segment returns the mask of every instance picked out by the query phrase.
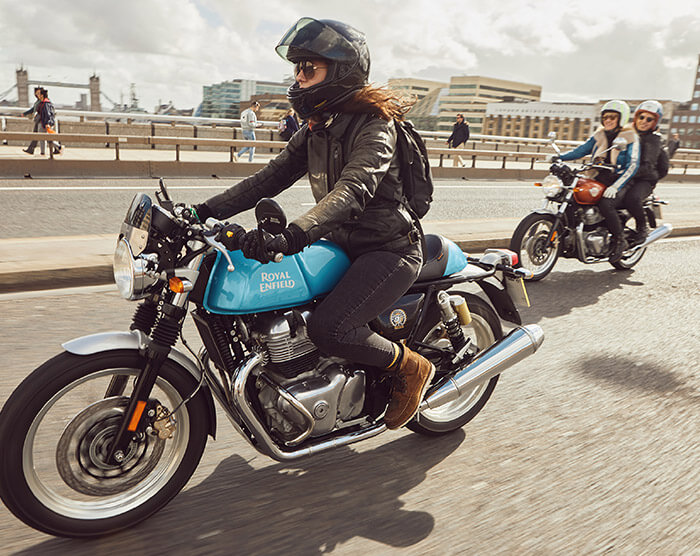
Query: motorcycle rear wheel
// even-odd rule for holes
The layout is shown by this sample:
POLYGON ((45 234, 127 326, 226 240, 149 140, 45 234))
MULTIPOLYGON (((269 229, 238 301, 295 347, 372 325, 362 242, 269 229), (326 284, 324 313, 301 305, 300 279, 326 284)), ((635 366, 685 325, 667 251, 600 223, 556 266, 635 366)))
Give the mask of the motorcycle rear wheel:
POLYGON ((554 215, 531 213, 520 222, 513 233, 510 244, 510 249, 518 254, 518 267, 526 268, 532 272, 532 276, 526 280, 537 281, 542 279, 551 272, 559 256, 560 248, 559 236, 555 238, 553 245, 548 245, 548 239, 555 221, 554 215))
MULTIPOLYGON (((407 426, 411 431, 430 436, 436 436, 451 432, 462 427, 474 418, 482 409, 490 397, 497 383, 499 374, 488 381, 478 385, 455 400, 435 409, 430 409, 420 412, 407 426)), ((499 318, 489 304, 476 295, 460 292, 450 291, 450 295, 459 295, 465 298, 473 321, 462 328, 463 333, 481 352, 503 337, 503 333, 499 318)), ((443 348, 450 348, 450 343, 441 321, 436 318, 421 342, 443 348)), ((422 354, 436 362, 436 357, 427 351, 422 354)))
MULTIPOLYGON (((14 515, 31 527, 52 535, 72 537, 92 537, 107 534, 133 525, 145 519, 166 505, 185 485, 198 465, 206 444, 209 420, 206 400, 201 391, 175 412, 176 425, 171 438, 163 440, 155 434, 144 433, 132 441, 121 465, 110 464, 105 457, 111 437, 119 426, 134 380, 145 359, 134 350, 119 350, 81 356, 64 352, 49 360, 29 375, 10 396, 0 413, 0 444, 3 448, 3 456, 0 460, 0 497, 14 515)), ((188 371, 168 359, 162 366, 151 396, 171 412, 196 389, 198 383, 188 371)))
MULTIPOLYGON (((646 252, 646 248, 638 250, 627 256, 623 256, 619 261, 609 263, 618 270, 628 270, 634 267, 642 258, 646 252)), ((628 237, 634 234, 634 219, 630 218, 625 224, 625 235, 628 237)))

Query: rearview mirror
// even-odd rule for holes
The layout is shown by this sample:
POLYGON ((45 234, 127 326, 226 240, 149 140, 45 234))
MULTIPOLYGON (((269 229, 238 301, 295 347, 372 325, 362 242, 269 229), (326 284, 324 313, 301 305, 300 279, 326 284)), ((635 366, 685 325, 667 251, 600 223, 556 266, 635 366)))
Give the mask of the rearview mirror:
POLYGON ((271 234, 276 235, 281 233, 286 227, 287 223, 286 216, 281 206, 275 200, 268 198, 264 198, 259 201, 255 208, 255 214, 258 225, 258 227, 271 234))
POLYGON ((555 141, 557 136, 556 132, 552 131, 551 131, 547 134, 550 143, 555 141))

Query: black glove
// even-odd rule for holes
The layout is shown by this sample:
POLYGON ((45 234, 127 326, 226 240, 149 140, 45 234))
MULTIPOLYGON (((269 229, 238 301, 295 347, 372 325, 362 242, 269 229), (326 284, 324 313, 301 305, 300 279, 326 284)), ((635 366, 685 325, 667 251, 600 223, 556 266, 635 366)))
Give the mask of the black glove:
POLYGON ((213 211, 204 203, 192 205, 191 210, 193 210, 201 223, 205 223, 207 219, 214 216, 213 211))
POLYGON ((244 228, 236 224, 226 224, 222 229, 220 233, 220 240, 227 250, 232 251, 239 249, 241 245, 241 240, 246 233, 244 228))
POLYGON ((554 164, 558 163, 561 159, 559 155, 553 155, 550 160, 550 162, 554 164))
POLYGON ((247 232, 240 237, 239 246, 245 257, 256 260, 264 264, 268 263, 272 260, 265 243, 270 240, 272 236, 263 231, 256 228, 247 232))
POLYGON ((290 224, 281 234, 275 236, 267 242, 267 250, 276 253, 281 253, 285 255, 291 255, 299 252, 305 248, 309 243, 307 234, 298 226, 294 224, 290 224))

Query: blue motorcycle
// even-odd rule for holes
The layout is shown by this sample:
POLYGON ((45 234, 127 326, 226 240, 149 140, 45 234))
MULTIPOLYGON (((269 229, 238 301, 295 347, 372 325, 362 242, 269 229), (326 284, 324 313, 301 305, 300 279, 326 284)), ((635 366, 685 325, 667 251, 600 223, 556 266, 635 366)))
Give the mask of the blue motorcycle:
MULTIPOLYGON (((173 204, 162 181, 155 202, 145 194, 136 195, 123 222, 115 253, 114 272, 119 293, 129 301, 141 300, 128 331, 95 334, 65 342, 63 351, 32 372, 13 392, 0 413, 0 497, 17 518, 40 531, 61 536, 92 538, 137 524, 163 507, 184 487, 200 461, 208 436, 216 436, 215 399, 234 427, 256 450, 278 461, 289 461, 373 437, 387 430, 382 418, 392 390, 391 376, 380 369, 366 367, 321 352, 308 337, 306 325, 318 302, 333 289, 351 263, 342 249, 323 239, 297 254, 263 265, 223 246, 225 224, 212 218, 202 225, 184 205, 173 204), (189 344, 182 328, 189 311, 202 343, 197 354, 189 344)), ((402 342, 431 360, 438 370, 415 418, 406 426, 417 433, 434 436, 451 432, 472 420, 490 398, 501 372, 535 352, 543 340, 543 331, 536 325, 518 326, 504 337, 500 319, 521 325, 514 301, 527 302, 522 278, 529 272, 515 267, 512 252, 490 249, 479 259, 467 257, 454 242, 437 235, 425 236, 426 261, 416 282, 397 303, 370 323, 373 329, 391 340, 402 342), (468 283, 479 284, 484 296, 452 289, 468 283)), ((256 209, 259 227, 275 235, 287 225, 284 213, 273 200, 262 200, 256 209)))

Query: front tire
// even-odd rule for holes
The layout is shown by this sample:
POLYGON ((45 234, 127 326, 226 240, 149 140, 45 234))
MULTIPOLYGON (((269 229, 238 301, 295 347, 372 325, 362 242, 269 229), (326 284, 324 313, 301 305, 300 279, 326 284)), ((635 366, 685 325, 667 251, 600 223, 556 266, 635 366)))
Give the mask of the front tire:
MULTIPOLYGON (((171 437, 165 440, 148 433, 133 438, 121 465, 108 464, 104 455, 119 424, 136 375, 146 362, 135 350, 119 350, 82 356, 64 352, 46 362, 27 377, 12 394, 0 413, 0 445, 4 451, 0 463, 0 497, 14 515, 31 527, 53 535, 72 537, 92 537, 117 531, 142 521, 166 505, 185 485, 196 468, 206 445, 209 415, 205 396, 201 391, 175 412, 176 425, 171 437)), ((198 382, 185 369, 167 359, 161 368, 151 396, 171 412, 194 391, 198 382)))
MULTIPOLYGON (((498 375, 488 381, 478 385, 457 399, 438 408, 421 411, 407 426, 411 431, 430 436, 442 435, 461 428, 475 417, 482 409, 490 397, 497 383, 498 375)), ((469 325, 462 326, 462 330, 479 352, 484 350, 503 337, 503 333, 499 318, 489 304, 476 295, 459 292, 448 292, 452 295, 462 296, 466 301, 473 320, 469 325)), ((421 342, 444 348, 452 347, 446 334, 442 323, 437 317, 424 335, 421 342)), ((439 374, 439 362, 432 351, 427 350, 421 353, 435 363, 439 374)))
POLYGON ((510 244, 510 249, 518 254, 518 267, 522 267, 532 272, 532 276, 525 280, 536 281, 543 279, 553 268, 558 258, 560 250, 559 233, 551 246, 548 240, 555 222, 555 217, 549 214, 531 213, 520 222, 513 234, 510 244))

